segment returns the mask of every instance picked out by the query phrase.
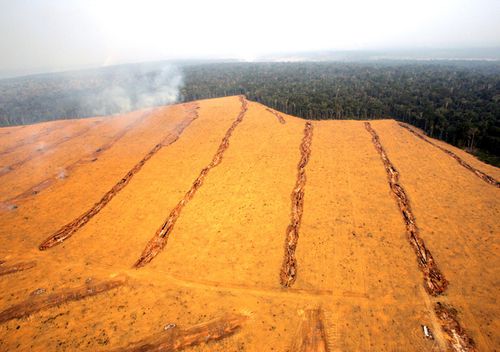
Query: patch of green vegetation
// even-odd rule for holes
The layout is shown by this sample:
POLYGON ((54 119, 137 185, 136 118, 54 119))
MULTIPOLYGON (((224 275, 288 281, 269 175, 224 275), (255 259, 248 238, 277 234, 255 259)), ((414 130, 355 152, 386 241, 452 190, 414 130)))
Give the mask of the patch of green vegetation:
POLYGON ((475 150, 472 154, 482 161, 496 167, 500 167, 500 156, 495 155, 483 150, 475 150))

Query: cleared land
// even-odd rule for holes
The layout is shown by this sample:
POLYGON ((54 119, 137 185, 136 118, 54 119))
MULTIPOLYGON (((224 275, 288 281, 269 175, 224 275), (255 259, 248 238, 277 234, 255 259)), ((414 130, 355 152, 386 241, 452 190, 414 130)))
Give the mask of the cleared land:
POLYGON ((392 120, 371 121, 368 129, 362 121, 305 121, 273 110, 238 96, 170 106, 106 118, 52 122, 0 130, 0 234, 0 350, 106 351, 110 350, 275 351, 412 351, 468 350, 491 351, 500 349, 499 261, 500 239, 500 189, 488 179, 500 180, 500 171, 443 142, 421 138, 392 120), (145 248, 166 225, 168 239, 145 265, 135 267, 145 248), (69 226, 70 236, 59 236, 69 226), (424 330, 430 331, 433 338, 426 338, 424 330), (453 154, 472 168, 464 167, 453 154))

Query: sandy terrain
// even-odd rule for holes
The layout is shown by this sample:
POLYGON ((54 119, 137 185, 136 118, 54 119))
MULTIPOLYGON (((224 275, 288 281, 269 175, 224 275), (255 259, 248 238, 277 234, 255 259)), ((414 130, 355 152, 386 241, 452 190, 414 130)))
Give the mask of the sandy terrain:
MULTIPOLYGON (((303 168, 305 184, 297 181, 306 121, 282 114, 250 101, 245 112, 240 97, 227 97, 140 111, 120 116, 62 121, 0 129, 0 236, 0 351, 113 351, 117 350, 214 351, 391 351, 500 350, 500 307, 498 303, 500 270, 500 188, 483 180, 449 155, 389 119, 369 122, 398 175, 397 185, 404 189, 420 239, 449 285, 437 296, 424 287, 425 265, 419 265, 417 253, 408 236, 408 223, 390 186, 388 172, 363 121, 312 121, 312 140, 303 168), (289 288, 281 286, 280 273, 287 254, 297 262, 289 288), (161 243, 151 261, 139 268, 133 267, 152 240, 161 243), (286 241, 291 225, 298 228, 297 243, 286 241), (180 209, 173 224, 168 221, 174 209, 180 209), (424 337, 423 324, 432 333, 433 339, 424 337), (85 221, 70 223, 87 212, 85 221)), ((500 170, 485 164, 457 148, 432 139, 471 166, 499 181, 500 170)))

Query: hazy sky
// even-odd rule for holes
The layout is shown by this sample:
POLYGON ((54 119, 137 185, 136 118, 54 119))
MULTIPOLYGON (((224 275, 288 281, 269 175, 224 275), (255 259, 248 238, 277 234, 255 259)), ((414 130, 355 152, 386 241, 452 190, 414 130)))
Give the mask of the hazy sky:
POLYGON ((23 70, 54 70, 138 61, 194 57, 232 57, 251 59, 259 55, 283 51, 296 51, 342 49, 438 48, 500 46, 500 0, 359 0, 331 1, 213 0, 198 1, 192 0, 166 1, 150 0, 0 0, 0 71, 23 70))

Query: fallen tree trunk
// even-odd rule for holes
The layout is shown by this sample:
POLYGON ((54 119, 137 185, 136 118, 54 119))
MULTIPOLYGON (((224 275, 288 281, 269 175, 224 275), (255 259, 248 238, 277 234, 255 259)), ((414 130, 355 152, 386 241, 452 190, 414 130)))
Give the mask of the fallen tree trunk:
POLYGON ((113 352, 138 352, 151 351, 166 352, 179 351, 187 347, 222 339, 232 335, 239 330, 242 324, 247 318, 245 315, 229 314, 222 317, 184 329, 174 326, 160 333, 149 337, 125 347, 117 349, 113 352))
POLYGON ((32 295, 26 300, 0 312, 0 324, 14 319, 24 318, 39 311, 59 306, 68 302, 80 300, 117 288, 125 284, 127 278, 123 277, 110 280, 95 282, 92 280, 84 285, 76 288, 66 288, 54 293, 47 295, 32 295))

